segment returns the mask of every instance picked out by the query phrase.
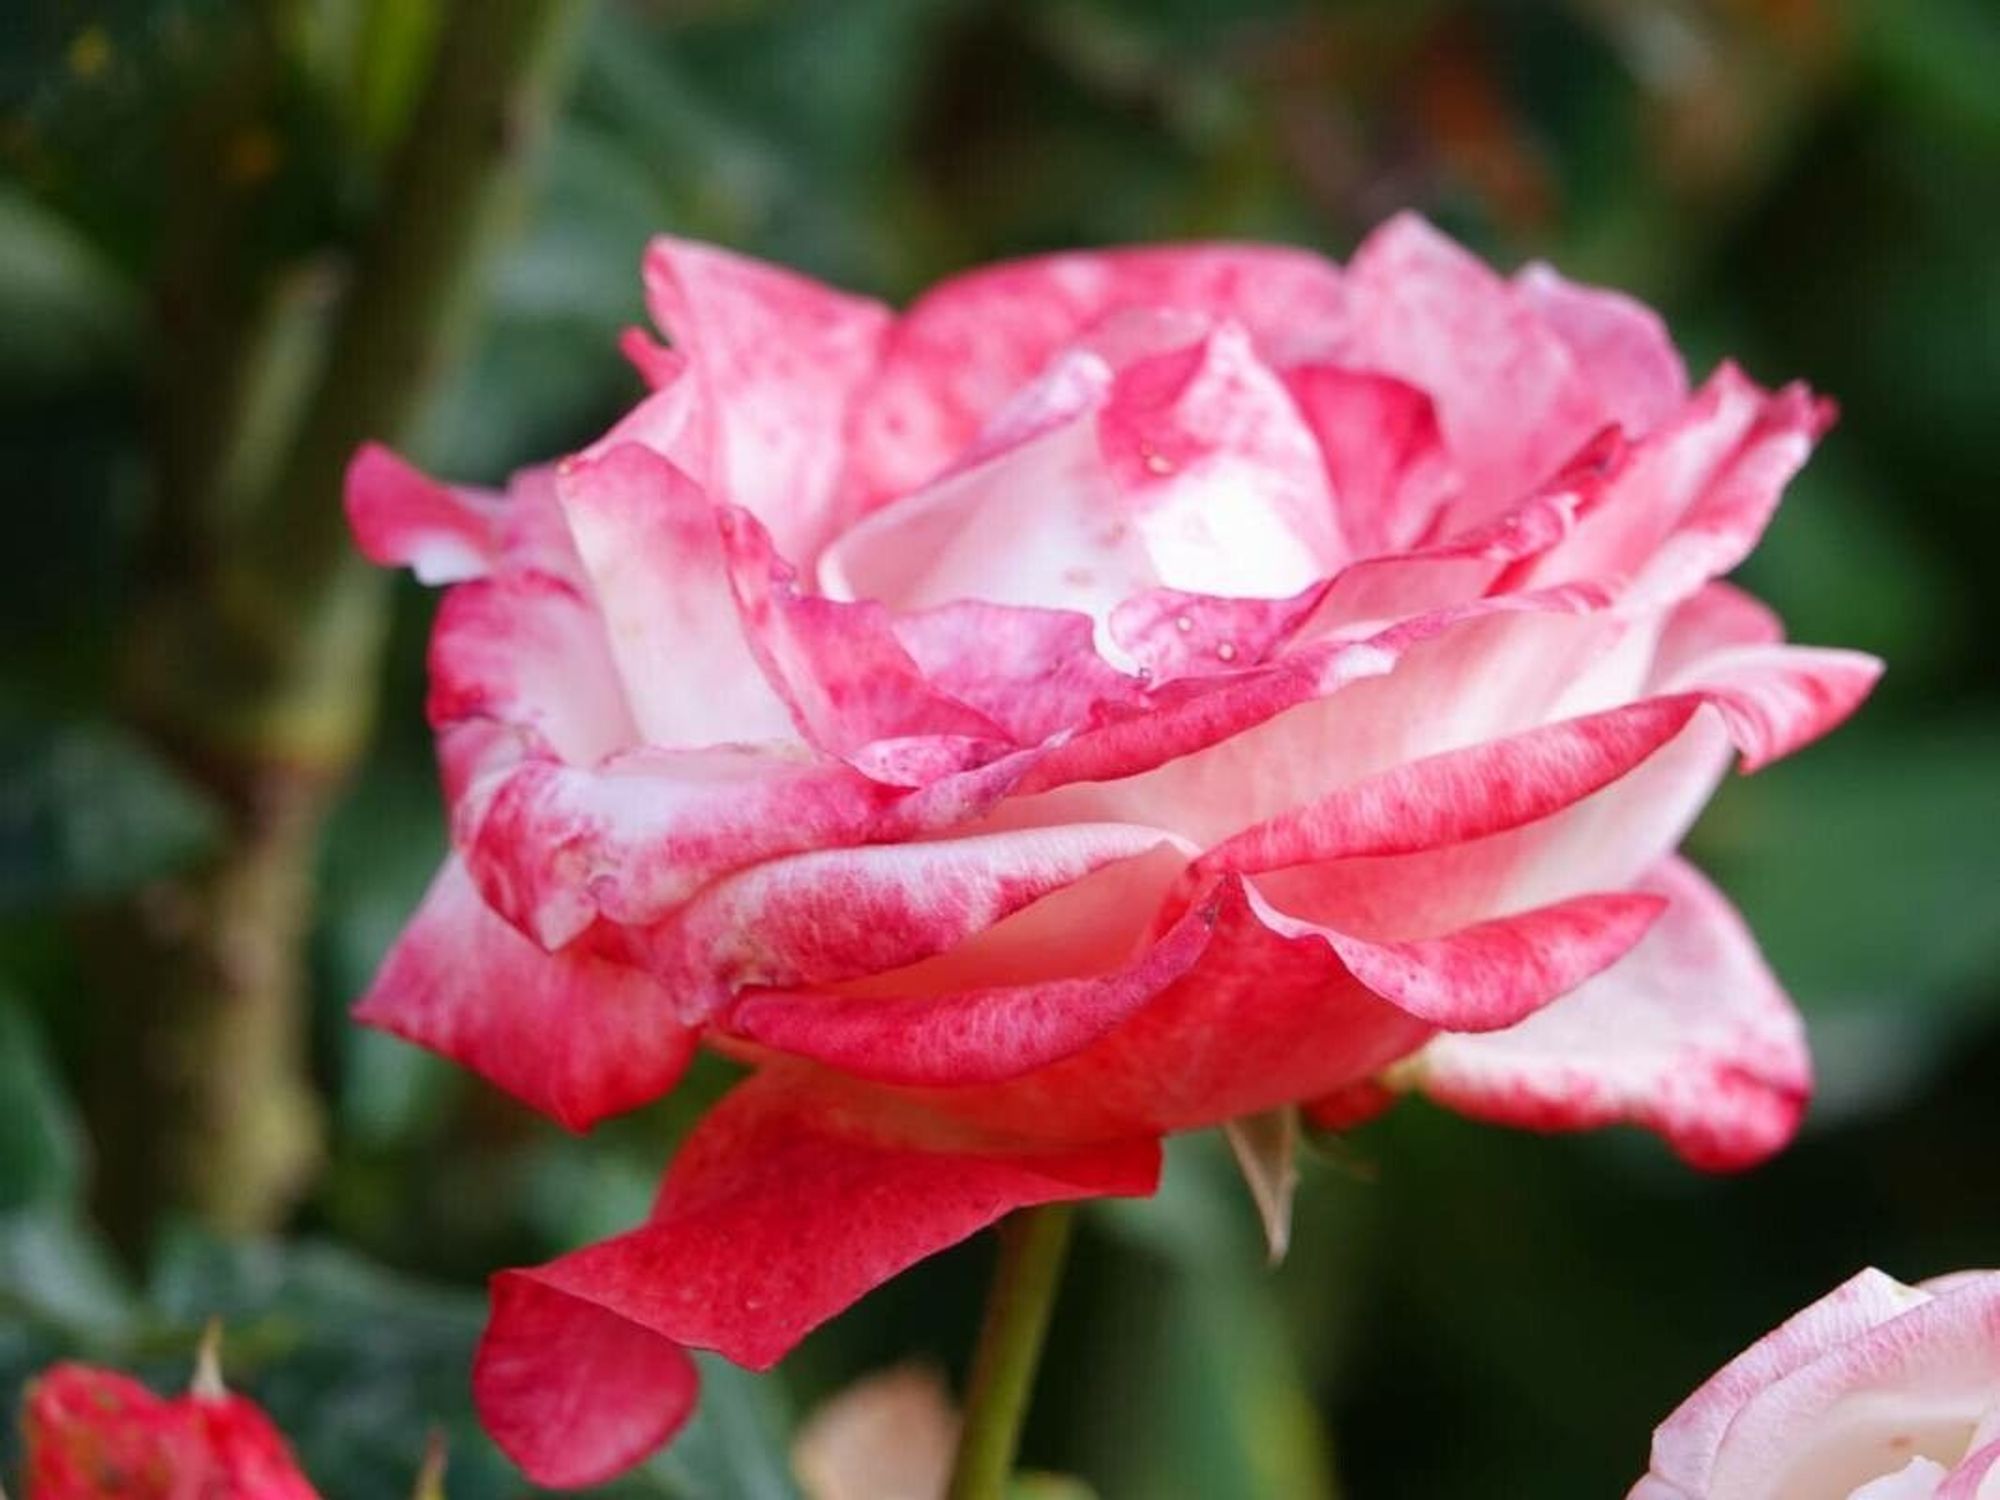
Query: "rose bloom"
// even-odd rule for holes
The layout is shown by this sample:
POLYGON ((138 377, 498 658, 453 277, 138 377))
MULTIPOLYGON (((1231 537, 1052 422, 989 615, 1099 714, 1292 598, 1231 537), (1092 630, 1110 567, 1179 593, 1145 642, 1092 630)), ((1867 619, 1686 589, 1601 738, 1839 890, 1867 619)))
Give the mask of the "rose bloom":
POLYGON ((900 313, 714 248, 661 239, 646 256, 646 292, 671 350, 634 333, 626 347, 654 391, 598 443, 496 496, 441 487, 377 449, 356 458, 347 503, 363 550, 445 584, 429 665, 453 852, 359 1010, 362 1019, 442 1052, 576 1129, 667 1091, 702 1040, 754 1070, 687 1140, 645 1226, 538 1268, 501 1273, 475 1379, 484 1418, 507 1452, 544 1483, 591 1483, 632 1463, 682 1424, 695 1399, 694 1347, 761 1369, 875 1284, 1022 1205, 1153 1190, 1161 1136, 1293 1105, 1339 1125, 1414 1089, 1474 1116, 1546 1130, 1639 1122, 1702 1167, 1747 1165, 1791 1136, 1810 1088, 1800 1024, 1729 905, 1672 851, 1735 754, 1755 768, 1828 730, 1867 694, 1880 665, 1862 654, 1787 646, 1771 612, 1718 578, 1746 556, 1831 413, 1802 387, 1767 392, 1727 365, 1693 393, 1660 321, 1635 302, 1534 267, 1507 281, 1413 217, 1379 229, 1344 269, 1300 249, 1215 245, 1060 254, 973 271, 900 313))
POLYGON ((1650 1473, 1631 1491, 1630 1500, 2000 1500, 2000 1272, 1969 1272, 1910 1288, 1873 1269, 1861 1273, 1760 1340, 1725 1366, 1656 1430, 1650 1473))
POLYGON ((298 1470, 287 1443, 260 1408, 244 1397, 218 1390, 194 1392, 168 1400, 120 1373, 77 1364, 61 1364, 50 1369, 28 1388, 24 1411, 27 1500, 314 1500, 317 1495, 298 1470))

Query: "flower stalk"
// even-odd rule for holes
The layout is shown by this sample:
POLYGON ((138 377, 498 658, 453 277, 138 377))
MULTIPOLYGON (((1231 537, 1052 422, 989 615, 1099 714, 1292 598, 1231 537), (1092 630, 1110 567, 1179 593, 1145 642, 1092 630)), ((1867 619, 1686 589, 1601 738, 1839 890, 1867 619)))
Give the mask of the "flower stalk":
POLYGON ((963 1431, 948 1493, 949 1500, 1003 1500, 1067 1256, 1075 1212, 1071 1203, 1054 1203, 1015 1212, 1001 1223, 999 1260, 989 1294, 968 1388, 963 1431))

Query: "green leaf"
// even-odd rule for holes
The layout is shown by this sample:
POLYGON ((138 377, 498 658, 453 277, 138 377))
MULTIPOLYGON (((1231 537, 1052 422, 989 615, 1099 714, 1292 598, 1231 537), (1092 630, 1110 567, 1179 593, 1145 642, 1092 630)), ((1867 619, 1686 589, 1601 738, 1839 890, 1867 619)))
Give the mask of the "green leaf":
POLYGON ((0 1212, 11 1212, 35 1203, 66 1203, 74 1200, 82 1186, 84 1134, 63 1090, 35 1022, 23 1008, 0 993, 0 1212))
POLYGON ((119 894, 185 866, 209 848, 221 830, 222 818, 216 806, 136 738, 106 724, 75 724, 0 733, 0 908, 119 894))

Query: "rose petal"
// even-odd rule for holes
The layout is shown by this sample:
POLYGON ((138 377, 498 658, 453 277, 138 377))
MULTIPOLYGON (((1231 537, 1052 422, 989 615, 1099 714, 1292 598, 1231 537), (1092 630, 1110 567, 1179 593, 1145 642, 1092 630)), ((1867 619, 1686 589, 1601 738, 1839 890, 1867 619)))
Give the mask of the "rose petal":
POLYGON ((743 747, 628 752, 588 768, 532 759, 474 782, 454 807, 453 839, 490 906, 548 950, 563 947, 601 916, 615 923, 642 926, 657 922, 707 882, 774 856, 867 838, 898 795, 843 764, 809 761, 784 752, 743 747))
POLYGON ((1921 1303, 1796 1367, 1752 1394, 1732 1420, 1714 1461, 1708 1494, 1715 1500, 1752 1500, 1768 1493, 1841 1494, 1920 1455, 1954 1463, 1965 1455, 1970 1436, 1991 1407, 2000 1381, 2000 1275, 1921 1303))
POLYGON ((1358 557, 1404 551, 1422 536, 1441 505, 1459 485, 1430 398, 1420 390, 1388 376, 1330 365, 1305 365, 1286 372, 1286 384, 1316 440, 1335 499, 1341 528, 1358 557))
POLYGON ((1070 891, 1095 872, 1172 843, 1170 835, 1133 825, 1081 825, 924 842, 824 850, 773 860, 709 886, 663 928, 642 938, 641 958, 685 996, 706 995, 705 1012, 742 987, 816 985, 855 979, 905 967, 957 945, 1054 892, 1070 891))
POLYGON ((1233 318, 1249 330, 1268 362, 1288 364, 1329 342, 1343 315, 1337 268, 1309 252, 1278 247, 1191 245, 1061 253, 982 269, 942 283, 909 308, 889 336, 881 370, 859 403, 847 487, 847 514, 857 517, 930 481, 970 444, 996 411, 1036 377, 1059 351, 1098 325, 1130 309, 1179 309, 1208 319, 1233 318))
POLYGON ((937 689, 993 720, 1017 743, 1034 746, 1068 729, 1087 726, 1107 711, 1140 709, 1146 701, 1143 683, 1107 663, 1095 650, 1092 619, 1081 613, 964 601, 894 618, 895 635, 927 681, 937 689))
POLYGON ((789 271, 711 247, 663 236, 648 246, 644 270, 648 306, 685 358, 702 394, 698 419, 706 426, 712 469, 699 477, 718 501, 743 506, 759 517, 787 556, 809 561, 825 538, 845 447, 844 432, 857 389, 875 367, 891 314, 878 303, 839 292, 789 271))
POLYGON ((421 583, 437 586, 483 576, 494 567, 499 551, 501 497, 485 492, 450 488, 428 478, 381 445, 370 443, 359 448, 346 471, 343 503, 359 549, 371 561, 384 566, 408 566, 421 583))
POLYGON ((1247 331, 1227 320, 1196 344, 1148 355, 1120 368, 1099 418, 1099 446, 1160 582, 1170 588, 1229 597, 1286 598, 1336 570, 1349 554, 1317 442, 1282 383, 1257 357, 1247 331))
POLYGON ((633 713, 647 743, 664 748, 690 748, 727 742, 795 739, 791 715, 764 677, 746 637, 730 581, 716 508, 683 472, 641 446, 625 443, 600 456, 567 462, 558 473, 558 491, 594 592, 633 713))
POLYGON ((513 570, 455 587, 442 600, 434 622, 429 651, 430 686, 425 710, 441 736, 441 753, 451 769, 447 784, 454 796, 476 768, 462 749, 454 752, 448 731, 476 720, 501 729, 505 758, 517 757, 524 748, 575 764, 589 764, 635 743, 639 737, 597 608, 577 587, 554 575, 528 570, 513 570))
POLYGON ((2000 1494, 2000 1461, 2000 1441, 1995 1441, 1980 1448, 1951 1470, 1942 1487, 1937 1491, 1936 1500, 1995 1500, 1996 1494, 2000 1494))
POLYGON ((1453 509, 1463 526, 1485 520, 1550 475, 1604 423, 1607 413, 1560 339, 1522 295, 1474 257, 1414 215, 1402 213, 1373 232, 1351 259, 1346 284, 1352 324, 1339 363, 1385 373, 1429 393, 1465 490, 1453 509))
POLYGON ((1158 1144, 1144 1139, 1087 1150, 1027 1155, 974 1145, 926 1150, 866 1128, 836 1100, 816 1100, 792 1078, 768 1075, 743 1084, 706 1118, 675 1159, 651 1222, 641 1228, 536 1268, 503 1272, 495 1278, 493 1316, 475 1362, 474 1387, 483 1420, 503 1448, 540 1484, 600 1483, 631 1465, 680 1426, 690 1406, 692 1375, 685 1348, 709 1348, 753 1369, 769 1367, 806 1333, 909 1265, 964 1238, 1019 1207, 1086 1197, 1148 1194, 1157 1182, 1158 1144))
POLYGON ((804 594, 761 526, 747 512, 732 510, 722 514, 722 532, 732 585, 752 651, 810 742, 851 762, 867 774, 896 785, 919 785, 984 763, 1011 746, 1005 732, 995 722, 933 686, 898 640, 889 612, 878 603, 835 600, 804 594))
POLYGON ((1664 322, 1649 307, 1617 291, 1570 282, 1546 264, 1530 263, 1513 280, 1517 290, 1567 347, 1574 364, 1611 417, 1635 437, 1660 426, 1687 398, 1687 374, 1664 322))
POLYGON ((1793 1135, 1811 1087, 1810 1065, 1799 1017, 1765 966, 1750 935, 1726 901, 1691 867, 1670 858, 1639 887, 1668 901, 1667 911, 1647 939, 1610 970, 1511 1029, 1483 1036, 1442 1036, 1421 1053, 1406 1079, 1435 1099, 1479 1118, 1544 1130, 1573 1130, 1629 1121, 1657 1131, 1694 1164, 1718 1170, 1747 1166, 1771 1154, 1793 1135))
POLYGON ((354 1012, 357 1019, 450 1058, 573 1130, 583 1130, 609 1115, 636 1107, 670 1091, 691 1058, 697 1038, 677 1018, 673 994, 648 975, 573 947, 547 954, 488 909, 459 859, 448 859, 354 1012))

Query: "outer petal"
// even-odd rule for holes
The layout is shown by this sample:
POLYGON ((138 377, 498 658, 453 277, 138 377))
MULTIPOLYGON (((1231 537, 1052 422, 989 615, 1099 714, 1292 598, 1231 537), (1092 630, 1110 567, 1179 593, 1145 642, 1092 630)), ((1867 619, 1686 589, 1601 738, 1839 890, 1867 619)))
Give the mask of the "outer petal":
POLYGON ((1515 287, 1567 347, 1577 367, 1611 417, 1636 436, 1664 423, 1687 397, 1687 371, 1662 320, 1649 307, 1619 292, 1571 282, 1543 263, 1533 263, 1514 277, 1515 287))
POLYGON ((1085 1197, 1151 1193, 1159 1171, 1157 1144, 1143 1140, 1083 1151, 1025 1155, 974 1142, 926 1150, 862 1125, 865 1113, 813 1095, 794 1077, 767 1075, 741 1086, 703 1122, 670 1171, 653 1219, 645 1227, 531 1270, 502 1272, 494 1281, 494 1314, 474 1367, 475 1392, 483 1419, 500 1444, 539 1483, 578 1485, 605 1480, 633 1463, 680 1425, 691 1405, 693 1378, 685 1348, 709 1348, 756 1369, 770 1366, 803 1335, 905 1267, 968 1236, 1018 1207, 1085 1197))
POLYGON ((1413 1050, 1439 1027, 1503 1027, 1610 963, 1637 941, 1659 908, 1655 898, 1590 898, 1412 943, 1375 944, 1277 912, 1241 881, 1229 880, 1192 907, 1160 940, 1111 970, 984 988, 954 980, 978 967, 941 959, 861 993, 747 996, 730 1025, 758 1039, 872 1080, 912 1085, 909 1096, 934 1113, 1050 1142, 1101 1139, 1211 1125, 1349 1085, 1413 1050))
POLYGON ((372 561, 385 566, 407 566, 424 584, 437 585, 483 576, 493 568, 499 552, 501 497, 483 492, 450 488, 428 478, 383 446, 370 443, 358 450, 345 473, 344 501, 348 519, 360 551, 372 561))
POLYGON ((1307 800, 1214 846, 1201 867, 1250 871, 1308 869, 1264 878, 1275 900, 1290 910, 1373 936, 1440 930, 1490 914, 1605 889, 1622 889, 1673 848, 1702 807, 1724 769, 1731 740, 1752 766, 1786 751, 1845 716, 1874 680, 1869 665, 1794 648, 1761 648, 1758 660, 1716 657, 1698 685, 1468 747, 1407 761, 1307 800))
MULTIPOLYGON (((990 930, 1010 915, 1055 893, 1073 891, 1094 874, 1172 844, 1171 835, 1133 825, 1075 825, 972 837, 816 851, 764 863, 706 888, 670 922, 641 940, 643 960, 704 1014, 744 987, 817 985, 857 979, 907 967, 990 930)), ((989 944, 983 961, 996 973, 1008 959, 989 944)), ((1155 904, 1174 874, 1162 872, 1150 893, 1155 904)), ((1136 885, 1125 894, 1144 900, 1136 885)))
POLYGON ((564 947, 601 916, 617 924, 642 926, 657 922, 710 880, 780 854, 867 839, 880 825, 899 794, 845 766, 747 746, 695 751, 644 751, 621 755, 589 768, 533 759, 476 781, 454 807, 453 839, 490 906, 547 949, 564 947))
POLYGON ((1331 264, 1307 251, 1255 246, 1197 245, 1065 253, 985 268, 938 285, 901 317, 890 337, 881 371, 859 404, 848 483, 848 514, 860 515, 935 478, 971 442, 998 409, 1039 374, 1059 350, 1114 315, 1130 309, 1180 309, 1208 320, 1232 318, 1246 326, 1269 362, 1288 364, 1329 342, 1343 317, 1339 273, 1331 264))
POLYGON ((449 858, 355 1011, 356 1018, 447 1056, 573 1130, 583 1130, 605 1117, 650 1101, 671 1090, 693 1054, 697 1036, 678 1020, 673 994, 643 972, 605 961, 576 946, 547 954, 488 909, 459 859, 449 858))
POLYGON ((845 451, 845 429, 857 389, 875 367, 891 314, 880 304, 838 292, 789 271, 687 241, 660 236, 648 248, 645 265, 646 296, 655 318, 685 356, 703 395, 698 418, 707 428, 712 467, 706 478, 717 499, 749 508, 769 528, 786 556, 810 560, 825 537, 845 451))
POLYGON ((1628 578, 1628 607, 1647 608, 1682 598, 1747 555, 1827 421, 1827 412, 1800 386, 1770 395, 1725 363, 1672 420, 1632 448, 1600 500, 1563 543, 1519 570, 1511 582, 1547 584, 1566 577, 1628 578))
POLYGON ((1406 1079, 1440 1102, 1481 1118, 1539 1129, 1585 1129, 1618 1122, 1636 1122, 1660 1133, 1694 1164, 1719 1170, 1747 1166, 1771 1154, 1793 1135, 1811 1088, 1810 1064, 1800 1020, 1760 957, 1750 934, 1724 899, 1687 864, 1670 859, 1640 886, 1668 901, 1667 913, 1644 942, 1615 967, 1512 1029, 1487 1035, 1441 1037, 1418 1056, 1406 1079))
POLYGON ((1960 1459, 2000 1385, 2000 1276, 1990 1276, 1920 1304, 1788 1373, 1753 1394, 1732 1421, 1714 1461, 1710 1493, 1714 1500, 1759 1500, 1768 1493, 1845 1493, 1919 1455, 1951 1463, 1960 1459))
POLYGON ((749 646, 727 569, 717 510, 685 474, 644 447, 625 443, 594 459, 571 460, 559 470, 558 491, 604 619, 606 633, 638 725, 649 744, 665 748, 690 748, 727 742, 794 738, 791 715, 766 680, 749 646))

